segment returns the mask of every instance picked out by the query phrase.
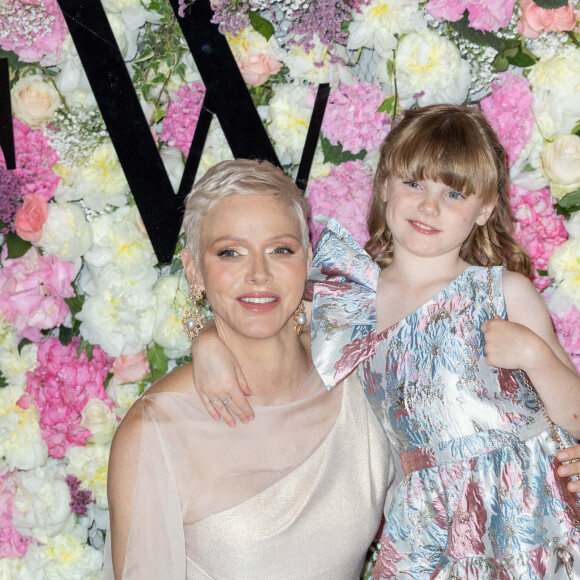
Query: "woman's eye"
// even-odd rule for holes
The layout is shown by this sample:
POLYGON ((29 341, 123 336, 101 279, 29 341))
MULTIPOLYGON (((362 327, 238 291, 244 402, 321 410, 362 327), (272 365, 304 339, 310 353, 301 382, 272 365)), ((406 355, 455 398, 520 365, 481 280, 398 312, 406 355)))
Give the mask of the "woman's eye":
POLYGON ((288 254, 292 255, 296 252, 291 248, 287 246, 282 246, 275 248, 273 252, 275 254, 288 254))
POLYGON ((462 193, 455 191, 450 191, 447 196, 453 199, 464 199, 464 197, 462 193))
POLYGON ((217 255, 221 257, 235 257, 239 255, 239 253, 234 249, 229 248, 218 251, 217 255))

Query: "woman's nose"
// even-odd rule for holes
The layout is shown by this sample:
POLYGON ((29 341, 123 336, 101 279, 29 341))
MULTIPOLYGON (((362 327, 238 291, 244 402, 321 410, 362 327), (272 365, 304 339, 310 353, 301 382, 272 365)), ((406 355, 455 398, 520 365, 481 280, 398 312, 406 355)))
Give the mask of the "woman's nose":
POLYGON ((247 277, 248 281, 257 284, 262 284, 267 283, 272 280, 272 275, 266 259, 262 256, 258 256, 251 261, 250 268, 247 277))

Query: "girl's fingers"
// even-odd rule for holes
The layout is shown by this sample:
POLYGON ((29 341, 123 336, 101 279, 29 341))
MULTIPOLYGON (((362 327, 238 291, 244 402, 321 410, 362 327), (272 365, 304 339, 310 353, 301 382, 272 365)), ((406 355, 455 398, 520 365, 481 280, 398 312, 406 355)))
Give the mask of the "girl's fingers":
POLYGON ((580 492, 580 482, 574 481, 567 483, 567 489, 572 492, 575 493, 576 493, 580 492))
POLYGON ((576 445, 562 450, 558 452, 558 459, 563 462, 566 461, 570 461, 576 459, 580 459, 580 445, 576 445))

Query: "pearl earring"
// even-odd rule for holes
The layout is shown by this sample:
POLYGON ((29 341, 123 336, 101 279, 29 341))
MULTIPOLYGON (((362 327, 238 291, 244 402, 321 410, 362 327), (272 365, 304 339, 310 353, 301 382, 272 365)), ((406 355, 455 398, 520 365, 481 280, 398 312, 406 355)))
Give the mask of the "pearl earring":
POLYGON ((294 330, 299 337, 302 333, 305 325, 307 321, 307 318, 305 312, 305 308, 302 300, 300 304, 294 314, 294 330))
POLYGON ((201 316, 198 305, 202 298, 202 289, 194 280, 189 287, 188 297, 193 303, 191 310, 186 310, 183 315, 181 321, 186 335, 189 340, 193 340, 199 333, 203 326, 201 316))

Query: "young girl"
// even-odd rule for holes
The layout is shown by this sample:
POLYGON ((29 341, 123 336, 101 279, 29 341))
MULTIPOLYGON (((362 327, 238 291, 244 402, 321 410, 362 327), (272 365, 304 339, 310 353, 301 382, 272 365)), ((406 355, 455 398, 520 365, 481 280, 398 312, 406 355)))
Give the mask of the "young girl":
POLYGON ((405 476, 389 509, 374 578, 474 578, 523 579, 580 577, 580 505, 556 475, 558 449, 580 437, 580 378, 555 337, 544 302, 526 277, 530 271, 530 258, 512 237, 505 152, 484 117, 474 109, 442 104, 408 112, 383 142, 369 218, 370 239, 367 248, 374 261, 338 223, 331 219, 317 246, 313 267, 312 351, 315 363, 326 384, 334 384, 355 370, 363 376, 368 398, 399 456, 405 476))

